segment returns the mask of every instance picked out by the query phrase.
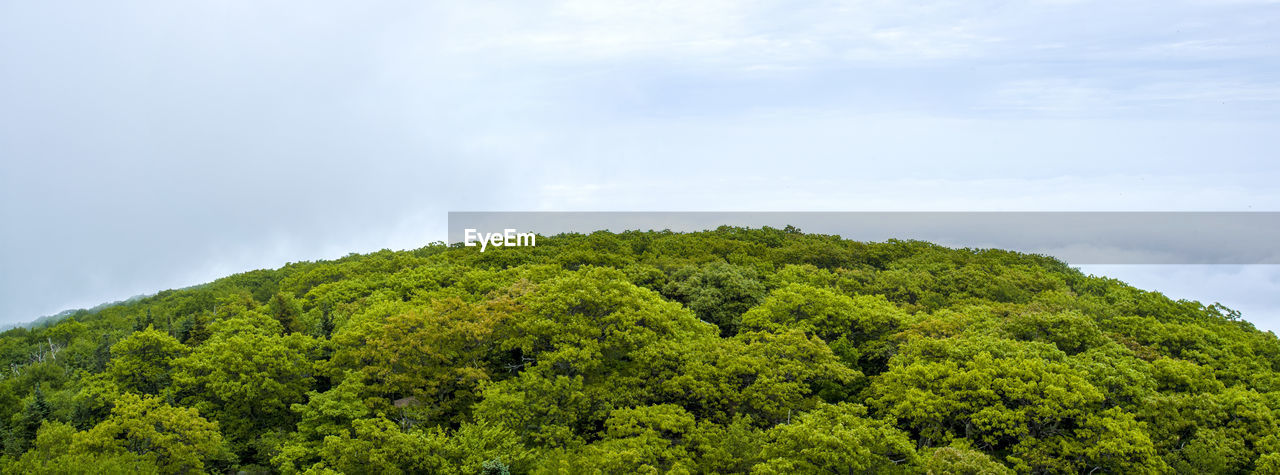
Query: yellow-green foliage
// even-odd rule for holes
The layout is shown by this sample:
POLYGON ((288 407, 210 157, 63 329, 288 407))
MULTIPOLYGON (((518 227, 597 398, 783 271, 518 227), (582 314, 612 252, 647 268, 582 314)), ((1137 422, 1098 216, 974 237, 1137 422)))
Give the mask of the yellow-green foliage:
POLYGON ((0 473, 865 473, 996 474, 1021 473, 1278 473, 1280 466, 1280 341, 1219 306, 1173 300, 1110 279, 1087 276, 1051 258, 1000 251, 955 250, 921 242, 861 243, 785 229, 724 228, 703 233, 635 232, 539 237, 536 247, 478 249, 438 244, 411 251, 387 251, 249 272, 0 334, 0 473))

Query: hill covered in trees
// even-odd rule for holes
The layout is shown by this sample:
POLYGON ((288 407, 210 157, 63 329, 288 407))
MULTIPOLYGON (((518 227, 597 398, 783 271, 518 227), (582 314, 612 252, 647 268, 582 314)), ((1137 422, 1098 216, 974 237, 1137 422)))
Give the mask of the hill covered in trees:
POLYGON ((1106 278, 1087 276, 1052 258, 994 250, 954 250, 922 242, 863 243, 788 230, 723 228, 703 233, 637 232, 541 237, 535 247, 489 249, 434 245, 403 253, 387 251, 237 274, 202 286, 158 294, 0 335, 0 426, 3 473, 197 473, 201 472, 416 473, 1280 473, 1280 341, 1218 306, 1171 299, 1106 278))

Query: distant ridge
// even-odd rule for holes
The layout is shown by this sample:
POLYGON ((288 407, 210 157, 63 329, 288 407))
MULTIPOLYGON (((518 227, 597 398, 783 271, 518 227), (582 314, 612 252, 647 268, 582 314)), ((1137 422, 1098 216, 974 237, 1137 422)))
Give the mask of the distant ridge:
POLYGON ((0 331, 4 331, 16 328, 23 327, 30 329, 38 328, 53 325, 71 316, 81 313, 95 313, 107 308, 119 305, 131 303, 155 295, 154 293, 151 294, 141 294, 133 296, 123 300, 103 303, 87 309, 82 308, 76 309, 68 309, 52 315, 43 316, 27 323, 19 323, 0 326, 0 331))

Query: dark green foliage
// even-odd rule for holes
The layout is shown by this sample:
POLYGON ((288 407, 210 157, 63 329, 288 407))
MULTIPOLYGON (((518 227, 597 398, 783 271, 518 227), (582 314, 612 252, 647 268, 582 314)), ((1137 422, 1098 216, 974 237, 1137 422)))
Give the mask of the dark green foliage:
POLYGON ((202 313, 200 313, 183 320, 183 323, 177 332, 180 339, 183 343, 192 346, 196 346, 202 343, 208 339, 210 335, 207 325, 209 317, 202 313))
POLYGON ((106 367, 111 357, 110 350, 113 343, 108 334, 102 334, 100 339, 94 350, 91 371, 96 372, 102 372, 106 367))
POLYGON ((6 453, 10 455, 21 454, 34 442, 37 432, 41 425, 50 415, 50 408, 41 385, 37 384, 34 388, 32 400, 25 405, 23 410, 16 418, 6 441, 6 453))
POLYGON ((683 303, 703 320, 715 324, 720 330, 721 336, 731 336, 738 333, 741 315, 761 301, 765 295, 765 285, 760 282, 758 274, 753 268, 718 262, 703 267, 685 267, 674 273, 666 287, 664 293, 683 303))
POLYGON ((1051 258, 994 250, 956 250, 918 241, 856 242, 787 229, 725 227, 703 233, 635 232, 539 237, 536 247, 478 249, 437 244, 411 251, 385 251, 238 274, 209 283, 82 311, 0 333, 0 429, 5 447, 0 473, 539 473, 1278 473, 1280 463, 1280 341, 1221 306, 1174 300, 1111 279, 1087 276, 1051 258))
POLYGON ((482 464, 481 471, 481 475, 510 475, 510 471, 508 467, 499 460, 495 459, 486 461, 482 464))
POLYGON ((283 332, 288 333, 296 332, 302 330, 302 324, 300 320, 301 311, 301 307, 292 297, 277 292, 269 301, 267 305, 267 313, 279 322, 283 332))
POLYGON ((335 327, 334 321, 329 308, 325 307, 322 312, 319 331, 321 336, 327 339, 331 337, 335 327))

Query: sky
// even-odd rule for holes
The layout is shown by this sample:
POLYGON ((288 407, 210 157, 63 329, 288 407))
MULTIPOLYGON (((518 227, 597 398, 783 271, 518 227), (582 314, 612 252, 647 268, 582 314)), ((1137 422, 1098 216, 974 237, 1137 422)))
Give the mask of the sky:
MULTIPOLYGON (((0 325, 210 280, 236 272, 381 249, 415 248, 445 238, 447 210, 962 211, 1280 211, 1280 2, 1262 0, 938 2, 851 1, 777 2, 476 1, 472 2, 32 2, 0 1, 0 325)), ((1280 331, 1280 273, 1275 266, 1086 267, 1177 298, 1223 301, 1260 327, 1280 331)))

